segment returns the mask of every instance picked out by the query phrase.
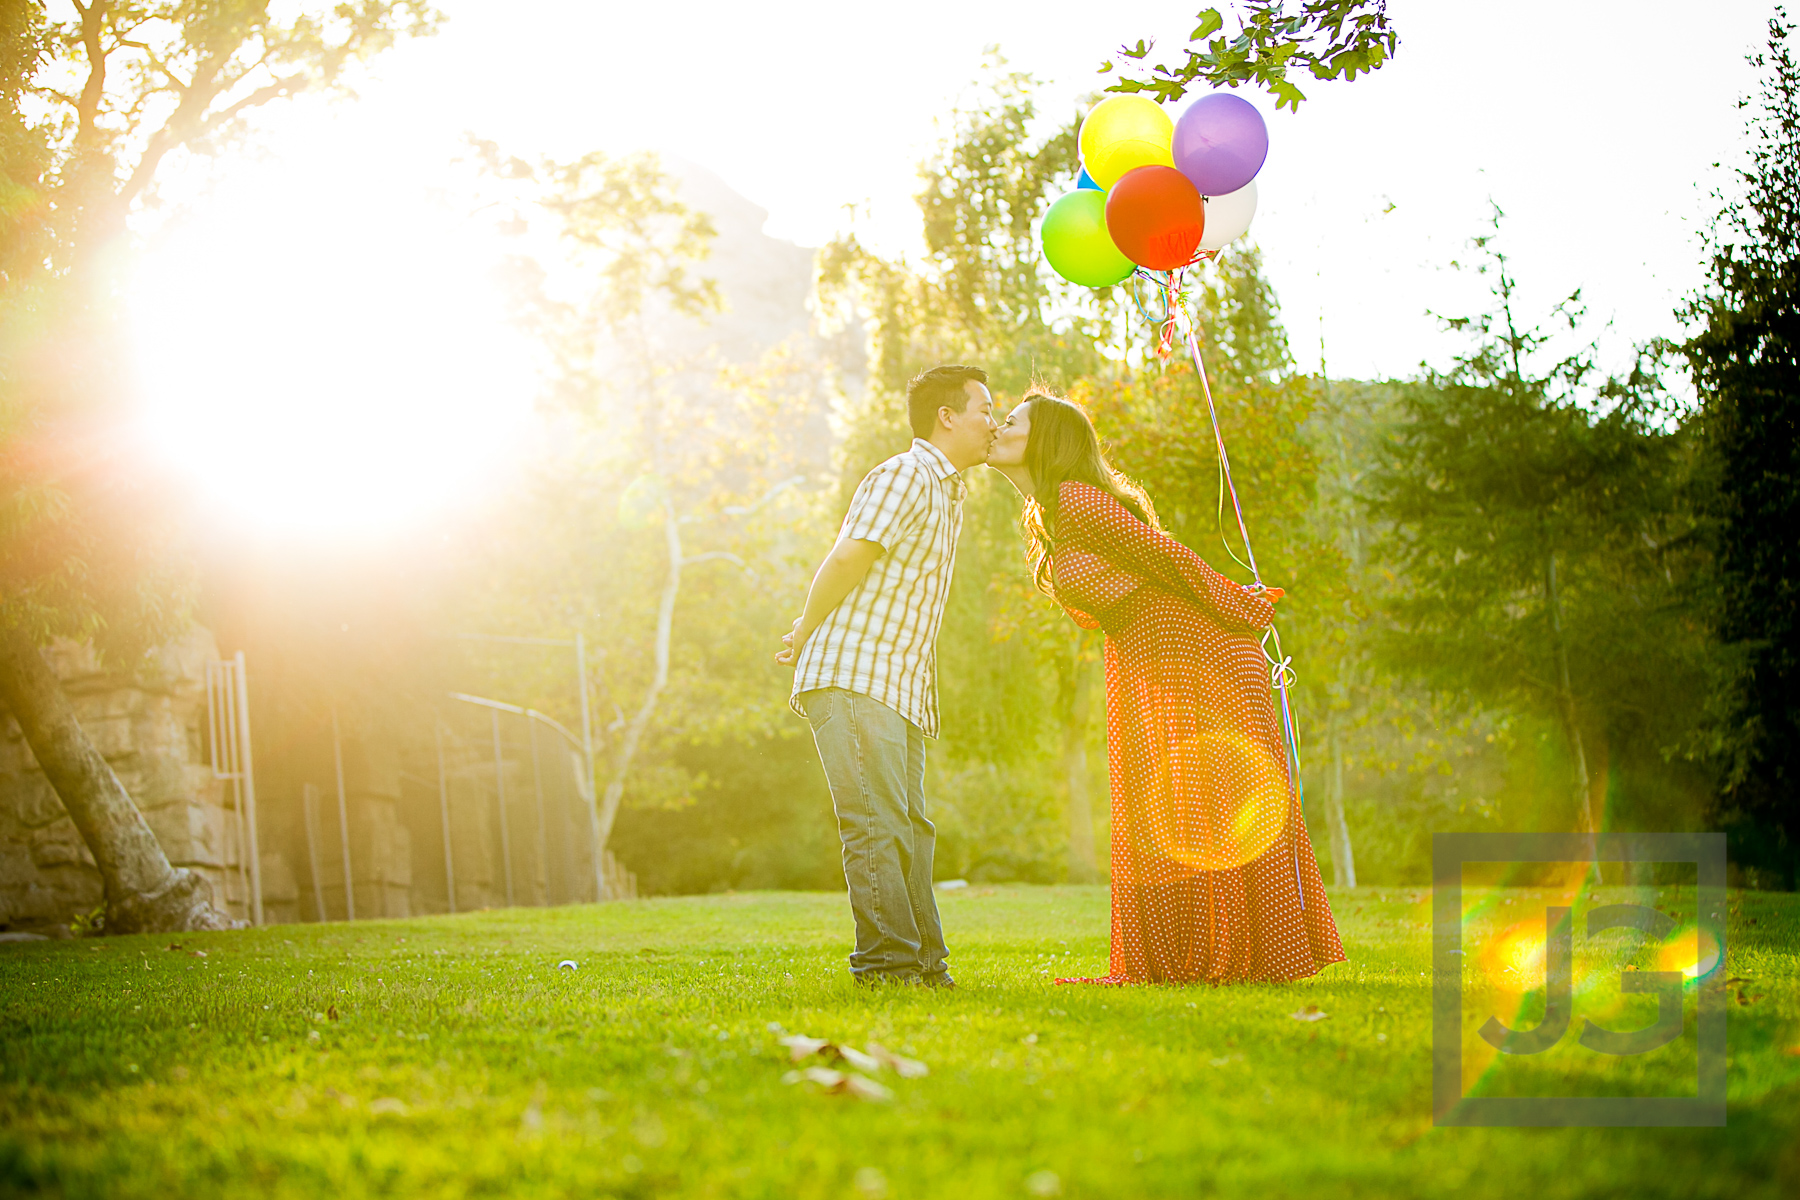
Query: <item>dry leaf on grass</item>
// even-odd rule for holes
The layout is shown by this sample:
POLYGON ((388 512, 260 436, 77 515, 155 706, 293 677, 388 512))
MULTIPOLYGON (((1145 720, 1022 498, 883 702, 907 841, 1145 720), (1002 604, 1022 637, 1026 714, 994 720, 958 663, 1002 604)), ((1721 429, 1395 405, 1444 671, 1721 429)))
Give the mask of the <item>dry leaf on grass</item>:
POLYGON ((857 1070, 865 1072, 875 1072, 880 1070, 882 1065, 878 1059, 853 1047, 845 1045, 835 1045, 834 1048, 839 1058, 857 1070))
POLYGON ((929 1069, 923 1062, 895 1054, 877 1043, 870 1043, 869 1052, 883 1065, 891 1069, 902 1078, 918 1078, 929 1074, 929 1069))
POLYGON ((1291 1019, 1304 1022, 1314 1022, 1329 1018, 1329 1014, 1321 1011, 1317 1005, 1308 1005, 1304 1009, 1288 1014, 1291 1019))
POLYGON ((817 1053, 831 1044, 828 1039, 816 1038, 796 1034, 780 1037, 777 1042, 790 1050, 790 1061, 798 1062, 817 1053))
POLYGON ((840 1060, 857 1070, 868 1072, 877 1072, 886 1064, 879 1056, 866 1053, 852 1046, 797 1034, 778 1038, 778 1043, 789 1047, 790 1061, 798 1062, 816 1054, 828 1061, 840 1060))
POLYGON ((815 1084, 828 1094, 840 1094, 853 1095, 866 1101, 884 1101, 892 1098, 892 1092, 873 1080, 854 1072, 844 1072, 822 1067, 814 1067, 801 1071, 790 1071, 782 1078, 785 1083, 793 1084, 803 1081, 815 1084))

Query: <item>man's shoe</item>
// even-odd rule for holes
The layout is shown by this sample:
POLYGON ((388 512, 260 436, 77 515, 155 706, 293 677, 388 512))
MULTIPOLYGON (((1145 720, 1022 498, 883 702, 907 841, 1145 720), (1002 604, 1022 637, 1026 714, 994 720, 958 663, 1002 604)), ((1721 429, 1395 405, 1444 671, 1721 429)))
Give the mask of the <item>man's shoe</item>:
POLYGON ((860 974, 852 974, 853 981, 859 986, 867 988, 877 988, 887 986, 909 986, 921 984, 921 979, 916 973, 906 972, 884 972, 868 971, 860 974))
POLYGON ((945 972, 934 975, 922 976, 919 981, 923 986, 951 990, 957 986, 953 978, 945 972))

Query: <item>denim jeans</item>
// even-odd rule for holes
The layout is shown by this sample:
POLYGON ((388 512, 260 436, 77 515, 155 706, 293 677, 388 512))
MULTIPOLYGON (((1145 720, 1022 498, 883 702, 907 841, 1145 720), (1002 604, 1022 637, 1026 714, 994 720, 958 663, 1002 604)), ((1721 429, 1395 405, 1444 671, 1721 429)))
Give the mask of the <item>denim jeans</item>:
POLYGON ((923 786, 925 765, 924 737, 920 729, 893 709, 869 697, 837 688, 813 690, 800 697, 828 780, 843 847, 843 861, 855 922, 855 948, 849 959, 851 974, 859 979, 943 980, 947 953, 931 882, 936 831, 926 815, 923 786))

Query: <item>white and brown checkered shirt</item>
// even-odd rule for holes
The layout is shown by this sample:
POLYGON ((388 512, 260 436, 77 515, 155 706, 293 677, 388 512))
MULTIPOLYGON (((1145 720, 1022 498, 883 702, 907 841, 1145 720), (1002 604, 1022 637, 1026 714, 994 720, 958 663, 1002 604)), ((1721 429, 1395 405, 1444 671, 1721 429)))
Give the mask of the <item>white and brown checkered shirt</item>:
POLYGON ((865 695, 891 707, 934 739, 939 732, 935 645, 952 577, 965 491, 964 480, 945 455, 928 441, 915 438, 910 449, 878 465, 858 487, 838 537, 876 542, 885 549, 864 578, 814 632, 803 647, 796 666, 790 705, 803 716, 799 696, 817 688, 839 688, 865 695))

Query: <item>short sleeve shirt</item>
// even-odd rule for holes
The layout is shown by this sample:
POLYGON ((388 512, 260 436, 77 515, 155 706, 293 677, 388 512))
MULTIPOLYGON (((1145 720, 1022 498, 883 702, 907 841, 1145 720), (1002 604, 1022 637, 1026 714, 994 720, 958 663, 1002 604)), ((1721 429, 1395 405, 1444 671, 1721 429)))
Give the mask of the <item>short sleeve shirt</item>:
POLYGON ((858 487, 838 537, 875 542, 885 549, 866 575, 806 641, 797 662, 790 705, 804 716, 799 698, 807 691, 834 687, 862 694, 889 706, 934 739, 939 732, 935 646, 952 577, 965 489, 963 478, 942 452, 924 439, 915 439, 910 449, 878 465, 858 487))

